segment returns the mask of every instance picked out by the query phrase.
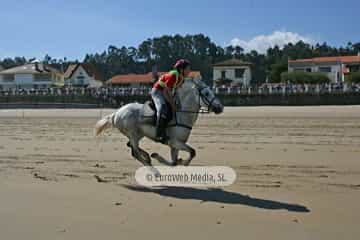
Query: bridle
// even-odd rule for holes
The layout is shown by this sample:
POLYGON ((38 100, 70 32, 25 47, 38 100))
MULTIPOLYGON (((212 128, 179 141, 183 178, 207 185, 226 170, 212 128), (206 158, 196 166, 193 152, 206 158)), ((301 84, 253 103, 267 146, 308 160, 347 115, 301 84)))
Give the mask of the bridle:
POLYGON ((197 103, 199 107, 199 111, 193 111, 181 110, 177 110, 176 113, 180 112, 183 113, 194 113, 209 114, 210 112, 210 108, 212 104, 216 98, 215 96, 210 100, 208 100, 208 98, 202 94, 202 91, 207 88, 209 87, 207 86, 201 87, 195 83, 193 84, 195 85, 198 92, 198 103, 197 103), (201 105, 201 101, 203 101, 207 107, 208 108, 203 108, 201 105))
POLYGON ((200 107, 200 113, 210 113, 210 108, 215 100, 216 100, 216 96, 214 95, 210 100, 205 96, 207 95, 202 94, 202 92, 205 88, 209 88, 207 86, 206 87, 198 88, 197 87, 199 94, 199 103, 198 103, 200 107), (207 109, 202 109, 200 101, 202 100, 205 104, 206 106, 207 104, 207 109))
MULTIPOLYGON (((202 87, 201 88, 198 84, 194 83, 195 86, 198 91, 198 97, 199 95, 198 101, 199 111, 193 111, 181 110, 177 110, 175 113, 174 120, 175 118, 175 124, 171 124, 167 126, 170 127, 180 127, 192 130, 192 126, 187 125, 182 123, 179 123, 177 120, 176 114, 179 113, 186 113, 193 114, 204 113, 202 114, 208 113, 206 114, 210 113, 210 108, 212 104, 216 98, 215 96, 210 100, 208 100, 208 98, 202 94, 202 91, 208 86, 202 87), (207 109, 203 109, 201 105, 201 101, 202 101, 207 105, 207 109)), ((176 96, 176 91, 175 94, 176 96)))
POLYGON ((176 114, 179 113, 183 113, 196 114, 201 113, 206 114, 210 113, 210 107, 216 98, 215 96, 210 100, 208 100, 208 98, 202 94, 202 91, 208 86, 202 87, 201 87, 195 83, 194 84, 198 92, 199 97, 198 100, 199 111, 194 111, 180 110, 176 110, 174 118, 176 123, 168 125, 168 127, 180 127, 192 130, 192 126, 187 125, 182 123, 179 123, 177 120, 176 114), (201 101, 203 101, 207 106, 207 108, 203 109, 201 105, 201 101))

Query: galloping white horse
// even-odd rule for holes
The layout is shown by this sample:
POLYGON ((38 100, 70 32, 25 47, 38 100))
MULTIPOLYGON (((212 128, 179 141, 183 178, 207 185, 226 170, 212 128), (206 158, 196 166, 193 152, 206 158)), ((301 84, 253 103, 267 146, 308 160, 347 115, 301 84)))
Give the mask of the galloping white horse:
MULTIPOLYGON (((186 143, 190 135, 192 128, 198 117, 199 112, 202 107, 206 107, 209 111, 213 111, 216 115, 223 112, 223 106, 219 100, 205 83, 199 80, 191 79, 193 80, 186 80, 182 86, 177 89, 175 98, 177 110, 174 118, 167 124, 166 133, 169 140, 165 143, 171 148, 171 163, 167 164, 174 166, 180 164, 189 165, 191 161, 196 155, 196 151, 186 143), (178 154, 181 149, 189 153, 189 157, 184 161, 178 158, 178 154)), ((113 127, 118 128, 123 134, 129 138, 128 146, 131 150, 132 156, 147 166, 151 165, 151 159, 148 153, 139 147, 139 142, 144 136, 153 140, 156 139, 156 129, 153 123, 153 119, 154 111, 149 108, 149 104, 130 103, 122 107, 114 113, 106 116, 96 123, 95 128, 95 135, 98 136, 107 129, 113 127), (151 116, 146 116, 149 111, 151 116)), ((166 161, 155 152, 150 156, 166 164, 166 161)))

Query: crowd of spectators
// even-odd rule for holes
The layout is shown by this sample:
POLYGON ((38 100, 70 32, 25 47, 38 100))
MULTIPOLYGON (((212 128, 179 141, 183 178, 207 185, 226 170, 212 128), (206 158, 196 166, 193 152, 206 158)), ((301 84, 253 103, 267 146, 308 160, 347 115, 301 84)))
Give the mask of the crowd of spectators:
MULTIPOLYGON (((222 95, 231 94, 231 95, 238 94, 288 94, 309 93, 314 94, 352 92, 360 92, 360 85, 351 84, 353 85, 339 83, 341 84, 305 85, 307 84, 296 85, 294 84, 263 84, 258 87, 233 87, 223 86, 213 87, 212 90, 217 94, 224 94, 222 95)), ((31 89, 14 89, 0 90, 0 96, 20 96, 33 95, 37 96, 46 95, 56 96, 73 95, 91 96, 97 98, 121 96, 140 95, 142 96, 150 94, 150 88, 146 87, 137 88, 125 87, 108 87, 92 88, 78 87, 74 88, 66 87, 51 87, 53 88, 31 89)))

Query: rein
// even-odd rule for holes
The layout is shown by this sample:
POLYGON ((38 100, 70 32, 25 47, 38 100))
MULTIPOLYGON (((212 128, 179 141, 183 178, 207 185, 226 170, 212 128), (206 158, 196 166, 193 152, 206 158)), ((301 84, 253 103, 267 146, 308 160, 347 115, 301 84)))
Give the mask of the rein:
POLYGON ((176 115, 176 113, 183 113, 198 114, 200 113, 205 114, 209 114, 210 112, 210 107, 215 99, 216 99, 215 95, 210 101, 205 98, 206 99, 206 103, 204 99, 204 98, 201 93, 201 92, 205 87, 201 88, 197 88, 199 95, 198 101, 199 111, 194 111, 180 110, 175 112, 175 117, 174 115, 175 123, 173 124, 171 124, 166 127, 182 127, 187 129, 192 130, 192 126, 189 126, 185 124, 179 123, 178 123, 176 115), (201 98, 204 102, 204 103, 208 105, 208 108, 206 109, 202 109, 201 104, 201 98))
POLYGON ((211 106, 213 102, 216 98, 215 95, 209 102, 206 97, 206 103, 205 101, 201 93, 201 92, 205 87, 202 88, 197 88, 199 95, 198 101, 199 111, 194 111, 180 110, 178 111, 177 109, 176 113, 191 113, 195 114, 196 113, 205 114, 209 114, 210 112, 210 106, 211 106), (207 109, 202 108, 201 105, 201 99, 208 105, 207 109))

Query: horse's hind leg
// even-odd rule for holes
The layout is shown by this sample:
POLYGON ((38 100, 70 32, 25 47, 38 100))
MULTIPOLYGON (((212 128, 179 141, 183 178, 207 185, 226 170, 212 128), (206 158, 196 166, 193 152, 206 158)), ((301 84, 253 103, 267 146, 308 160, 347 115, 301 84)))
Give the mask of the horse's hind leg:
POLYGON ((140 154, 141 156, 144 160, 146 164, 144 165, 151 166, 151 159, 148 153, 144 150, 140 148, 139 147, 140 154))
POLYGON ((139 147, 139 140, 141 139, 135 138, 131 138, 128 140, 130 140, 127 144, 131 149, 131 153, 133 157, 139 161, 144 165, 147 166, 151 166, 151 159, 148 153, 139 147))

